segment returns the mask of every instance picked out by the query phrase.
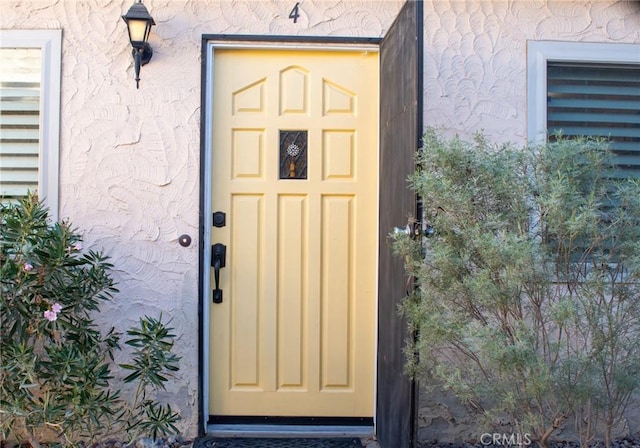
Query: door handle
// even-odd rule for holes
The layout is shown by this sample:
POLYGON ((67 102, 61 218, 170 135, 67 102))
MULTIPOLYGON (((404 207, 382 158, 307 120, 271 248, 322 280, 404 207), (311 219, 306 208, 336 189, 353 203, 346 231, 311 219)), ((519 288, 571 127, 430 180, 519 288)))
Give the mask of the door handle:
POLYGON ((219 287, 219 283, 220 269, 225 267, 226 263, 226 245, 219 243, 217 243, 212 246, 211 264, 214 269, 214 273, 215 287, 213 290, 213 303, 222 303, 223 299, 223 291, 219 287))

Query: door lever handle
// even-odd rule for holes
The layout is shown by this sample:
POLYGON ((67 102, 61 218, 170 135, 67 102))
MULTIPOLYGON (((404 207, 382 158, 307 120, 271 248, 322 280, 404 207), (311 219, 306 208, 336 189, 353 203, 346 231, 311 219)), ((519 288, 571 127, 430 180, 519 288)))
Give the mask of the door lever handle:
POLYGON ((212 247, 211 263, 214 270, 214 275, 215 287, 213 290, 213 303, 222 303, 223 299, 223 291, 219 287, 220 269, 225 267, 226 263, 226 245, 219 243, 215 243, 212 247))

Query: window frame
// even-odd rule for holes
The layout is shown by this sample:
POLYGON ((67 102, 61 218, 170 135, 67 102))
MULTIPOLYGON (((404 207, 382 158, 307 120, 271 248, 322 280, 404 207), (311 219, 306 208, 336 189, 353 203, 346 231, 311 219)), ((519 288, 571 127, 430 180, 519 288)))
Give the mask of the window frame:
POLYGON ((635 64, 640 65, 640 45, 627 43, 600 43, 553 41, 527 41, 527 84, 528 114, 527 125, 529 142, 536 144, 545 143, 547 136, 547 61, 561 62, 612 63, 635 64))
POLYGON ((39 133, 38 195, 49 209, 49 216, 57 221, 59 205, 59 163, 60 141, 60 123, 61 63, 62 29, 53 29, 51 30, 0 30, 0 48, 37 48, 41 50, 41 79, 39 133))
POLYGON ((528 142, 533 145, 546 144, 548 136, 547 128, 548 118, 547 112, 548 78, 548 62, 569 62, 603 64, 628 64, 640 66, 640 44, 622 43, 603 43, 581 42, 551 41, 527 41, 527 124, 528 142))

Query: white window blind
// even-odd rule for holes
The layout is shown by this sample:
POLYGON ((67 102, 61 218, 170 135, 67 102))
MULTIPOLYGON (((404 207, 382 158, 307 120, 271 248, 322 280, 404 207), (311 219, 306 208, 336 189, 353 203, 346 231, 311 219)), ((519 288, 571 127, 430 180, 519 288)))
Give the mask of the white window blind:
POLYGON ((14 200, 30 190, 35 191, 48 208, 53 219, 58 218, 60 102, 62 30, 0 30, 0 200, 14 200))
POLYGON ((12 200, 26 195, 28 191, 36 192, 38 188, 39 154, 40 89, 41 57, 40 49, 24 48, 1 48, 0 55, 2 66, 0 70, 0 195, 5 200, 12 200))
POLYGON ((583 135, 607 138, 615 155, 615 162, 618 168, 617 176, 626 177, 640 177, 640 64, 617 64, 583 63, 548 61, 547 66, 547 129, 550 137, 557 132, 561 132, 564 136, 571 137, 583 135))

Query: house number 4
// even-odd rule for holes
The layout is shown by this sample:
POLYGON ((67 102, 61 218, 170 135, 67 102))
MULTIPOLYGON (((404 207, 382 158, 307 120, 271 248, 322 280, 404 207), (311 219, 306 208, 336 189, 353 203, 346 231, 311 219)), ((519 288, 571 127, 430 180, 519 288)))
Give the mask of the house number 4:
POLYGON ((297 23, 297 19, 298 19, 300 15, 299 12, 299 2, 295 4, 288 17, 293 20, 294 23, 297 23))

